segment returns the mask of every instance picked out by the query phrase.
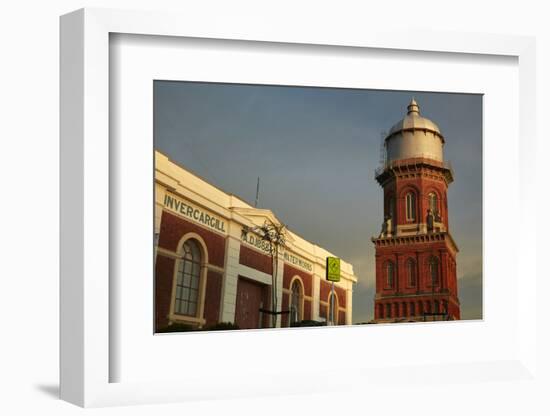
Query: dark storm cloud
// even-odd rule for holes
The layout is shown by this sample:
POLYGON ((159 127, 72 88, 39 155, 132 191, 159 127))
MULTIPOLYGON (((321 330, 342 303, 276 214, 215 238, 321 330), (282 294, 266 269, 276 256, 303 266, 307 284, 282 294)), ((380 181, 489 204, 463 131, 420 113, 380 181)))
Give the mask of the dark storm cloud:
POLYGON ((354 323, 372 319, 374 288, 374 248, 369 238, 379 233, 382 220, 382 191, 373 177, 380 158, 380 135, 403 117, 412 95, 418 101, 422 114, 438 124, 446 138, 445 155, 453 164, 456 179, 449 189, 450 230, 460 249, 457 261, 461 302, 469 311, 464 316, 480 318, 481 308, 481 122, 482 100, 480 95, 240 85, 156 81, 154 90, 155 132, 155 147, 174 160, 213 184, 250 202, 254 202, 257 176, 261 177, 260 206, 271 210, 296 233, 352 263, 359 281, 354 290, 353 309, 354 323))

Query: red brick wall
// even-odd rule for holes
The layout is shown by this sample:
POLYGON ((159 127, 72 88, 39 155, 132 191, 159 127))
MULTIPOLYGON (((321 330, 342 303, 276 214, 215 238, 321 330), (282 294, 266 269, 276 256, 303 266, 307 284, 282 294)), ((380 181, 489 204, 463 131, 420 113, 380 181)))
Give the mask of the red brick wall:
POLYGON ((327 317, 327 313, 328 307, 326 305, 320 304, 319 307, 319 316, 326 319, 327 317))
POLYGON ((386 318, 386 304, 391 303, 392 317, 410 317, 410 302, 415 302, 415 315, 421 315, 425 307, 425 301, 433 299, 433 294, 437 295, 437 299, 445 299, 449 305, 448 310, 453 319, 459 319, 460 313, 458 302, 456 275, 456 260, 454 254, 448 249, 446 241, 433 241, 429 242, 419 242, 390 246, 376 246, 376 294, 383 296, 384 300, 377 300, 375 306, 375 319, 386 318), (439 283, 432 288, 429 272, 429 260, 434 255, 439 261, 439 283), (406 264, 410 257, 416 262, 416 276, 417 284, 413 286, 409 285, 406 264), (393 288, 388 288, 386 283, 386 265, 388 261, 392 261, 396 267, 394 272, 395 282, 393 288), (406 302, 406 309, 404 310, 402 302, 406 302), (379 305, 383 305, 381 311, 379 305))
MULTIPOLYGON (((282 296, 282 301, 281 310, 284 311, 288 311, 289 309, 289 296, 287 293, 283 293, 282 296)), ((281 321, 281 325, 284 329, 284 327, 288 327, 289 319, 289 314, 284 313, 286 314, 282 314, 281 321)))
POLYGON ((290 289, 290 283, 293 277, 297 275, 301 278, 304 285, 304 296, 312 296, 312 275, 285 263, 284 265, 283 284, 283 288, 290 289))
POLYGON ((406 297, 390 297, 375 301, 375 319, 402 318, 415 317, 422 316, 424 312, 435 312, 434 301, 438 303, 440 314, 444 309, 444 302, 447 302, 447 313, 454 319, 460 319, 460 312, 456 297, 445 295, 423 295, 425 296, 406 297), (391 315, 389 318, 386 312, 388 303, 390 305, 391 315), (413 309, 411 314, 411 302, 413 305, 413 309))
POLYGON ((272 262, 271 256, 262 254, 257 251, 246 246, 241 244, 240 248, 239 263, 271 275, 273 267, 272 262))
POLYGON ((177 251, 177 246, 183 236, 190 232, 194 232, 202 237, 207 247, 209 263, 220 267, 224 267, 225 249, 225 237, 178 217, 166 211, 163 211, 161 221, 159 240, 159 246, 168 250, 177 251))
MULTIPOLYGON (((263 293, 263 308, 267 310, 271 310, 271 287, 270 285, 266 285, 264 290, 263 293)), ((264 313, 263 315, 262 322, 262 326, 265 328, 270 328, 272 324, 272 316, 268 314, 264 313)))
POLYGON ((206 321, 206 326, 209 326, 218 323, 220 311, 222 280, 222 274, 215 271, 209 270, 207 274, 207 279, 204 310, 204 317, 206 321))
POLYGON ((156 331, 168 325, 168 317, 171 299, 173 279, 174 267, 175 260, 161 255, 157 255, 155 270, 155 327, 156 331))
MULTIPOLYGON (((392 181, 386 185, 384 189, 384 215, 382 219, 383 220, 385 216, 389 216, 393 213, 390 213, 390 201, 393 197, 394 201, 394 210, 395 210, 394 214, 397 214, 397 205, 396 186, 396 182, 392 181)), ((396 221, 396 219, 393 220, 396 221)))
POLYGON ((311 320, 312 318, 312 303, 310 300, 306 299, 304 301, 304 310, 303 319, 306 320, 311 320))
POLYGON ((339 310, 338 317, 338 325, 344 325, 346 324, 345 313, 346 312, 340 311, 339 310))
POLYGON ((386 295, 403 294, 416 294, 424 292, 432 292, 431 280, 428 263, 432 255, 439 259, 440 266, 439 272, 440 278, 436 291, 447 290, 453 295, 457 297, 456 270, 456 261, 453 254, 449 251, 444 241, 404 244, 394 246, 376 247, 376 290, 378 294, 386 295), (406 264, 411 257, 416 263, 416 286, 409 285, 406 264), (394 265, 394 278, 395 282, 393 288, 387 287, 387 273, 386 266, 388 261, 392 261, 394 265))

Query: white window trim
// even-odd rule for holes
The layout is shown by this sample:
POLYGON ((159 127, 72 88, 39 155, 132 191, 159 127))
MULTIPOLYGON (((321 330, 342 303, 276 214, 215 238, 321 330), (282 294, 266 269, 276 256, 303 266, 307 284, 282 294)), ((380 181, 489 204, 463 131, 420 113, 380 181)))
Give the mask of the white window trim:
POLYGON ((178 259, 175 259, 172 282, 172 289, 170 301, 170 308, 168 317, 169 323, 183 323, 198 324, 199 328, 203 326, 206 322, 204 315, 206 288, 208 269, 208 252, 206 244, 204 240, 199 234, 191 232, 184 235, 178 243, 176 251, 178 254, 178 259), (176 313, 175 308, 175 304, 177 281, 177 275, 179 263, 183 259, 179 255, 185 242, 193 238, 198 244, 201 251, 200 277, 199 286, 199 291, 196 315, 192 316, 184 315, 176 313))

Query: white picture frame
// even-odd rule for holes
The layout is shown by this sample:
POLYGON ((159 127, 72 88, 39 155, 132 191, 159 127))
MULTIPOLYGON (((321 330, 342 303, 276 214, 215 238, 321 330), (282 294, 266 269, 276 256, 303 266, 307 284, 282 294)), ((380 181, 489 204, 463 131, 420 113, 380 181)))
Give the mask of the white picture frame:
MULTIPOLYGON (((535 148, 535 42, 533 38, 503 35, 448 33, 366 30, 337 32, 314 26, 306 33, 298 26, 280 28, 276 25, 235 26, 214 17, 212 23, 196 22, 190 15, 97 9, 83 9, 61 17, 61 337, 60 341, 61 377, 60 398, 84 407, 169 402, 214 398, 249 397, 258 395, 308 393, 322 391, 329 377, 334 380, 332 389, 345 391, 376 381, 411 376, 415 384, 427 384, 444 370, 459 382, 475 384, 499 379, 518 384, 527 380, 537 384, 536 335, 536 301, 534 296, 537 274, 530 244, 536 240, 536 228, 529 225, 535 220, 528 208, 534 185, 528 178, 529 161, 535 148), (480 359, 467 362, 418 363, 416 367, 398 368, 363 366, 328 367, 316 373, 289 375, 267 367, 259 372, 268 380, 260 384, 243 376, 236 382, 232 374, 219 374, 216 380, 196 372, 187 380, 122 381, 114 382, 110 369, 121 357, 111 348, 110 315, 117 307, 113 302, 109 277, 114 261, 109 250, 110 244, 110 172, 116 170, 110 157, 109 140, 110 134, 109 113, 110 85, 109 58, 111 34, 213 39, 254 42, 309 45, 328 45, 335 50, 349 48, 434 52, 444 55, 467 54, 474 59, 479 55, 499 55, 517 58, 519 91, 519 181, 517 213, 520 219, 514 231, 518 245, 517 260, 524 272, 515 301, 517 306, 514 339, 518 343, 497 360, 480 359)), ((282 331, 262 334, 250 332, 240 334, 237 340, 233 334, 215 334, 237 343, 252 343, 269 338, 290 336, 282 331)), ((334 328, 346 342, 353 343, 367 328, 334 328)), ((324 333, 301 330, 301 337, 324 339, 324 333)), ((411 326, 395 327, 401 337, 411 336, 411 326)), ((406 382, 401 388, 412 388, 406 382)))

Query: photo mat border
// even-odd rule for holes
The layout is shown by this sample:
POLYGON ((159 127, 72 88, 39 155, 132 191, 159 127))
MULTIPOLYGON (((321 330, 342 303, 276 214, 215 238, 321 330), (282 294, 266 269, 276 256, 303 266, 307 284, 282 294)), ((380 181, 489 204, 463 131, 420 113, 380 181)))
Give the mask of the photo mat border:
MULTIPOLYGON (((110 45, 115 63, 111 66, 112 90, 111 125, 118 125, 125 131, 114 129, 111 138, 116 150, 121 143, 124 150, 111 157, 111 184, 118 184, 118 191, 112 192, 111 209, 122 215, 112 223, 111 232, 119 235, 122 245, 115 239, 111 241, 111 258, 120 259, 121 270, 109 277, 126 285, 118 298, 127 306, 111 311, 110 324, 119 324, 120 331, 114 330, 117 339, 110 339, 111 346, 119 354, 112 381, 135 382, 173 379, 174 361, 169 358, 178 355, 181 348, 195 348, 209 365, 202 366, 200 360, 188 361, 185 374, 208 374, 216 380, 220 374, 234 374, 233 360, 222 360, 223 356, 262 360, 261 354, 271 353, 271 369, 283 369, 286 374, 299 368, 292 380, 303 378, 306 384, 320 369, 311 363, 326 361, 326 355, 312 341, 339 352, 341 345, 348 345, 346 354, 325 364, 322 371, 336 371, 336 365, 354 369, 358 365, 348 357, 363 356, 362 367, 369 370, 374 366, 401 366, 401 377, 407 379, 411 368, 418 364, 502 360, 515 355, 517 328, 515 316, 517 277, 498 263, 493 246, 507 255, 514 268, 518 263, 517 253, 501 243, 502 227, 497 226, 512 212, 519 217, 517 204, 512 204, 506 212, 499 210, 495 192, 508 193, 513 201, 519 200, 519 187, 509 187, 519 176, 516 152, 518 121, 512 107, 502 103, 517 102, 518 80, 517 57, 463 54, 445 54, 438 60, 433 52, 408 52, 367 48, 343 48, 315 45, 259 43, 208 39, 151 37, 121 34, 110 37, 110 45), (488 282, 505 279, 499 297, 493 290, 485 297, 490 313, 484 321, 456 321, 448 325, 415 324, 414 328, 378 325, 367 331, 352 327, 337 327, 329 331, 279 331, 275 338, 265 333, 247 338, 247 356, 243 356, 243 333, 207 333, 192 337, 175 337, 164 342, 144 331, 152 315, 143 312, 151 295, 150 276, 142 274, 143 264, 133 268, 135 256, 148 258, 152 244, 151 234, 132 225, 149 223, 148 213, 131 209, 136 203, 146 208, 152 206, 151 197, 132 184, 150 182, 150 176, 145 174, 150 160, 152 137, 152 81, 159 78, 175 80, 254 81, 258 84, 347 86, 399 90, 480 92, 484 94, 487 141, 490 151, 500 157, 484 160, 494 173, 483 178, 492 182, 486 201, 491 213, 485 247, 490 242, 490 251, 484 262, 488 282), (432 345, 440 336, 451 342, 444 350, 434 348, 428 354, 418 341, 410 344, 409 354, 403 354, 397 346, 413 341, 413 336, 432 345), (276 349, 285 347, 289 343, 300 343, 308 348, 308 360, 302 360, 298 354, 279 354, 276 349), (292 71, 273 72, 281 62, 291 63, 292 71), (213 345, 224 344, 224 356, 220 355, 213 345), (154 362, 143 361, 143 355, 158 357, 154 362), (239 64, 228 63, 218 70, 219 63, 228 59, 239 64), (310 74, 311 68, 322 64, 318 74, 310 74), (369 345, 367 356, 357 345, 369 345), (400 70, 403 64, 411 64, 406 73, 400 70), (499 123, 503 116, 510 121, 505 124, 499 123), (133 179, 120 182, 121 175, 133 179), (341 73, 340 77, 334 78, 331 73, 341 73), (138 351, 131 345, 141 345, 138 351)), ((239 367, 239 375, 244 368, 256 377, 263 375, 251 367, 239 367)))

